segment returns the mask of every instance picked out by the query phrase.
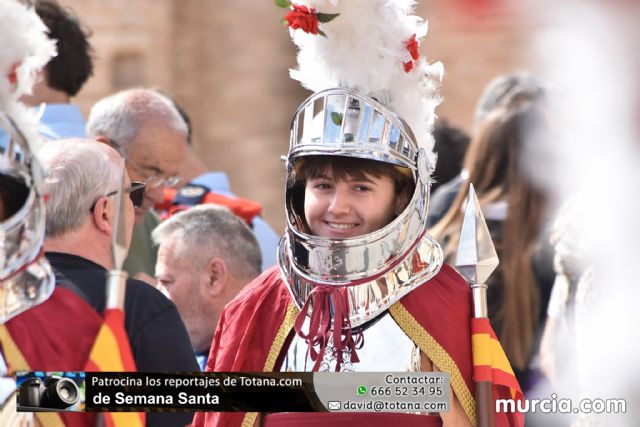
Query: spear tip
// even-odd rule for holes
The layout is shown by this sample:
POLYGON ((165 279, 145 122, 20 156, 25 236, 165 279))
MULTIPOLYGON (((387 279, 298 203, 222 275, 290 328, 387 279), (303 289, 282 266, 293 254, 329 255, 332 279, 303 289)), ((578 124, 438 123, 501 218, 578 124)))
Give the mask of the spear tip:
POLYGON ((499 263, 497 255, 485 220, 478 201, 473 184, 470 184, 467 200, 464 211, 464 216, 460 235, 460 239, 456 255, 455 266, 460 273, 469 283, 476 284, 484 284, 489 277, 497 267, 499 263))

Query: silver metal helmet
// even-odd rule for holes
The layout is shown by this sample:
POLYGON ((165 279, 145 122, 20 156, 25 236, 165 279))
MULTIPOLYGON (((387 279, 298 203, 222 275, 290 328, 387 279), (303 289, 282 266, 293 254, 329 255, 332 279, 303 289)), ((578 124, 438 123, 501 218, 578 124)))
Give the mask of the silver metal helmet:
POLYGON ((3 209, 0 213, 0 324, 26 310, 46 300, 54 291, 54 279, 49 265, 42 255, 45 223, 45 204, 42 191, 43 177, 42 170, 35 157, 38 140, 36 116, 18 101, 21 96, 29 93, 40 69, 56 54, 55 43, 47 37, 48 30, 33 9, 15 1, 0 1, 0 37, 7 48, 0 51, 0 195, 3 209))
POLYGON ((403 296, 436 274, 442 265, 443 255, 439 244, 425 233, 429 196, 430 175, 433 167, 425 150, 419 147, 412 131, 400 117, 376 100, 351 89, 335 88, 316 93, 303 102, 296 112, 292 122, 289 152, 286 161, 288 176, 286 195, 287 222, 285 233, 278 248, 278 264, 297 305, 302 308, 315 286, 335 286, 346 290, 349 310, 348 317, 352 328, 360 326, 374 318, 403 296), (295 172, 296 164, 302 159, 317 155, 350 157, 382 162, 396 167, 407 168, 413 177, 415 189, 407 206, 394 220, 379 230, 355 238, 329 239, 310 235, 302 225, 302 192, 296 191, 295 172))
POLYGON ((42 249, 45 227, 45 203, 42 192, 43 176, 41 167, 31 150, 26 138, 14 121, 6 112, 0 110, 0 127, 5 133, 0 132, 0 138, 5 139, 0 145, 0 195, 4 213, 0 219, 0 324, 49 298, 54 289, 54 278, 48 261, 44 258, 42 249))

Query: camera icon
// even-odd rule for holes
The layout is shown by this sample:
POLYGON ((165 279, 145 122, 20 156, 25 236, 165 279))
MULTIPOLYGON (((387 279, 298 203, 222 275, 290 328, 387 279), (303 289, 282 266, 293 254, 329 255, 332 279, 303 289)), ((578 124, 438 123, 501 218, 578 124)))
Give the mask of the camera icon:
POLYGON ((77 403, 80 399, 80 394, 79 389, 75 382, 70 379, 52 375, 42 380, 39 378, 28 378, 20 385, 18 395, 18 410, 38 411, 41 408, 63 410, 77 403))

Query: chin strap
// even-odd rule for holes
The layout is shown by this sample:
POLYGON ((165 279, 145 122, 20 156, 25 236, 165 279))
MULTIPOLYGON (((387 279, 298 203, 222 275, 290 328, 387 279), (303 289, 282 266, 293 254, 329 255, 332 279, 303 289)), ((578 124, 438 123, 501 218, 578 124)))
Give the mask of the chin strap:
POLYGON ((364 341, 362 330, 353 335, 349 318, 349 304, 346 289, 338 286, 317 285, 311 292, 296 319, 294 327, 298 335, 307 342, 311 358, 315 363, 312 371, 318 371, 327 348, 329 337, 333 337, 333 355, 336 359, 336 371, 340 371, 343 360, 343 350, 348 349, 350 354, 350 363, 356 363, 360 361, 355 350, 362 348, 364 341), (310 307, 312 301, 309 330, 306 334, 301 330, 310 307), (333 317, 331 312, 332 306, 334 312, 333 317), (320 348, 316 352, 316 346, 320 348))

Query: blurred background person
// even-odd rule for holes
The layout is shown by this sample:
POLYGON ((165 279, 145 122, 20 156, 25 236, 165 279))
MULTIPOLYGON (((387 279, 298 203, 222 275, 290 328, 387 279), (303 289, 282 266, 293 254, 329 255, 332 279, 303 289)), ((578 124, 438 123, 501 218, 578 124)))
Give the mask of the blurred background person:
POLYGON ((530 132, 535 129, 539 131, 548 130, 548 125, 541 110, 532 104, 495 110, 486 118, 470 144, 465 161, 465 169, 469 172, 451 207, 442 220, 430 230, 443 246, 446 259, 452 259, 455 255, 463 214, 462 207, 467 198, 469 183, 473 184, 498 254, 500 265, 490 278, 488 285, 488 302, 490 319, 521 385, 526 393, 530 370, 529 366, 544 319, 544 313, 553 281, 553 270, 550 262, 540 262, 536 252, 542 250, 545 237, 543 233, 547 201, 543 192, 534 185, 524 169, 522 162, 530 132))
POLYGON ((187 140, 188 144, 180 171, 180 175, 183 179, 179 185, 180 188, 165 188, 163 205, 157 204, 156 208, 163 218, 191 206, 206 203, 212 203, 226 206, 235 214, 243 219, 248 224, 255 235, 259 244, 262 257, 261 272, 275 264, 276 260, 275 254, 280 237, 261 216, 262 205, 254 201, 238 197, 232 192, 227 174, 222 171, 210 171, 195 151, 192 140, 192 122, 186 111, 176 102, 172 99, 176 108, 179 112, 187 125, 188 131, 187 140))
MULTIPOLYGON (((559 341, 552 354, 545 355, 557 360, 553 388, 541 391, 547 396, 554 392, 559 396, 574 398, 574 406, 585 399, 605 401, 608 410, 567 414, 568 419, 553 425, 592 426, 639 426, 640 372, 637 361, 640 345, 637 339, 639 289, 634 279, 637 275, 637 261, 640 254, 640 205, 636 196, 640 193, 640 86, 640 28, 637 23, 640 12, 640 3, 632 0, 586 2, 570 0, 544 10, 545 28, 535 34, 535 52, 540 70, 559 95, 550 98, 554 122, 561 130, 559 137, 547 142, 546 147, 554 156, 543 168, 532 167, 558 203, 563 203, 555 237, 558 279, 556 285, 563 283, 567 291, 558 307, 550 303, 548 314, 557 317, 559 341)), ((551 426, 549 421, 545 420, 538 425, 551 426)))
MULTIPOLYGON (((539 103, 544 101, 545 91, 541 81, 537 77, 525 72, 518 72, 498 76, 491 80, 485 88, 476 105, 473 135, 477 134, 480 128, 490 114, 498 108, 513 108, 526 103, 539 103)), ((432 226, 442 219, 451 206, 467 177, 469 172, 463 168, 458 175, 446 181, 443 180, 440 186, 433 190, 429 208, 428 224, 432 226)), ((438 136, 436 132, 436 142, 438 144, 438 136)), ((437 162, 440 163, 440 157, 437 162)))
POLYGON ((40 133, 46 140, 85 136, 85 123, 82 113, 77 105, 71 103, 71 99, 76 96, 93 73, 92 47, 89 42, 89 33, 70 9, 62 6, 56 0, 36 0, 35 5, 35 10, 48 29, 47 34, 51 39, 56 41, 57 55, 50 60, 40 74, 39 80, 34 86, 32 93, 23 97, 22 101, 26 104, 37 108, 43 106, 42 115, 40 119, 40 133))
POLYGON ((151 232, 160 223, 160 219, 153 209, 156 204, 162 203, 164 196, 164 187, 175 187, 180 181, 179 170, 187 145, 188 127, 171 100, 157 91, 146 89, 131 89, 114 94, 99 101, 92 107, 87 124, 87 132, 90 137, 116 148, 125 157, 127 171, 132 180, 144 182, 146 186, 144 201, 135 211, 136 224, 134 228, 131 249, 123 268, 131 275, 152 283, 153 279, 157 255, 151 239, 151 232))
POLYGON ((465 155, 470 139, 468 134, 461 128, 451 125, 445 118, 437 121, 433 131, 433 136, 435 141, 434 150, 438 157, 433 177, 434 181, 431 186, 431 192, 436 191, 441 185, 449 182, 456 177, 460 175, 462 168, 465 155))
POLYGON ((546 92, 543 82, 537 77, 527 72, 523 71, 497 76, 488 83, 478 101, 476 106, 474 122, 476 133, 482 124, 495 109, 502 107, 513 107, 531 102, 543 101, 546 96, 546 92))
POLYGON ((159 247, 156 268, 156 275, 159 285, 166 290, 170 298, 176 305, 186 325, 193 349, 197 356, 201 368, 203 371, 222 308, 247 284, 261 273, 261 255, 255 236, 243 221, 224 207, 211 204, 207 204, 188 209, 173 216, 159 225, 153 232, 153 240, 159 247))
POLYGON ((588 238, 579 232, 585 227, 582 211, 584 201, 577 194, 563 205, 559 211, 552 230, 551 241, 554 247, 554 270, 556 275, 546 312, 547 316, 539 350, 541 371, 555 386, 558 382, 557 372, 560 371, 563 380, 570 378, 576 380, 575 364, 573 360, 562 360, 559 355, 566 354, 568 350, 576 344, 574 330, 584 314, 576 311, 579 299, 592 284, 593 280, 593 268, 585 257, 591 249, 588 238))

